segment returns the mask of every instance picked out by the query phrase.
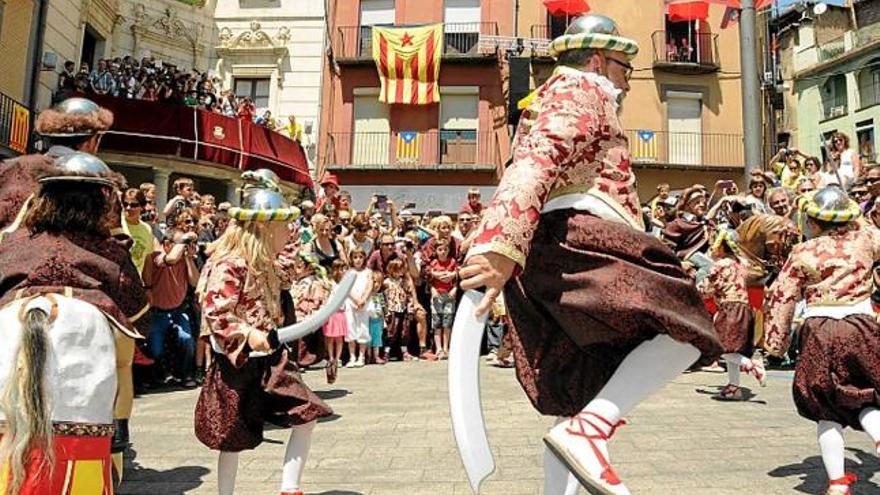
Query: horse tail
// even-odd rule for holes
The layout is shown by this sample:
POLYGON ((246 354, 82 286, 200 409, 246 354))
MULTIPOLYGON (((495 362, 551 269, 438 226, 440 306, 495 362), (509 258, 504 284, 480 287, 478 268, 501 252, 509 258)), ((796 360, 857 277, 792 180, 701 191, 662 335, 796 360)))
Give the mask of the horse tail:
POLYGON ((33 451, 41 452, 43 461, 51 468, 54 463, 54 453, 52 443, 52 423, 46 383, 46 370, 51 344, 48 336, 49 316, 43 309, 34 307, 26 310, 22 318, 21 340, 10 375, 0 400, 0 407, 6 419, 6 430, 0 442, 0 461, 9 472, 10 477, 5 495, 17 495, 28 474, 26 470, 33 451))

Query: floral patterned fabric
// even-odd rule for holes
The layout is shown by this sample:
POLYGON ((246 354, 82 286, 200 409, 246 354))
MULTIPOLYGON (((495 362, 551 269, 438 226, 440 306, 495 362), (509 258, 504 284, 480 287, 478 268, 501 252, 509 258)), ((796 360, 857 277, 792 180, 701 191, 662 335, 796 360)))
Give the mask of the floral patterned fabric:
POLYGON ((780 355, 786 351, 790 343, 790 328, 796 305, 803 298, 808 305, 851 305, 861 302, 870 297, 873 289, 872 274, 873 263, 880 258, 880 231, 871 228, 841 232, 837 232, 810 240, 795 247, 792 251, 778 278, 770 288, 765 303, 765 346, 771 354, 780 355))
POLYGON ((297 321, 301 321, 321 307, 326 301, 329 296, 329 291, 324 283, 313 276, 309 276, 299 280, 295 283, 291 289, 291 294, 294 302, 297 321))
POLYGON ((723 258, 718 260, 713 264, 707 277, 702 280, 698 286, 701 294, 708 299, 712 299, 718 304, 730 302, 748 303, 748 295, 746 285, 747 271, 744 265, 734 258, 723 258))
POLYGON ((406 312, 409 304, 409 297, 410 293, 408 285, 408 280, 404 278, 396 279, 389 277, 383 281, 385 295, 388 311, 392 313, 401 313, 406 312))
MULTIPOLYGON (((267 284, 255 278, 250 272, 244 259, 232 256, 213 261, 203 271, 199 285, 203 292, 203 317, 218 345, 222 347, 230 361, 237 367, 243 366, 248 357, 243 352, 248 334, 253 331, 268 332, 284 322, 280 305, 270 306, 265 302, 280 299, 280 294, 272 294, 267 284)), ((277 270, 282 281, 289 280, 293 277, 283 270, 277 270)), ((276 264, 279 268, 283 265, 276 264)))
POLYGON ((632 170, 627 138, 617 115, 618 106, 614 95, 602 87, 601 77, 573 69, 559 68, 536 94, 537 103, 524 112, 515 138, 512 165, 507 169, 491 202, 487 207, 469 255, 493 252, 505 255, 524 267, 543 207, 548 200, 570 193, 588 193, 597 197, 624 217, 634 227, 643 229, 635 178, 632 170))

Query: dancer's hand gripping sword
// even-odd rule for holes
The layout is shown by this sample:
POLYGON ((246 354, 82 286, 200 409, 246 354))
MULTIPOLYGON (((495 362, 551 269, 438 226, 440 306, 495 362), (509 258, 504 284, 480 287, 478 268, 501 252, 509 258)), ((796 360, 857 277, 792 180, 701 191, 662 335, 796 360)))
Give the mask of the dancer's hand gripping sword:
POLYGON ((460 455, 473 492, 478 494, 480 483, 495 471, 495 464, 488 442, 480 399, 479 362, 481 342, 487 319, 486 315, 478 318, 475 314, 475 310, 483 297, 483 293, 471 290, 465 293, 456 314, 452 333, 448 373, 449 402, 454 434, 460 455))
POLYGON ((330 295, 326 303, 318 310, 303 321, 277 330, 278 339, 281 344, 288 343, 306 336, 321 328, 329 319, 345 302, 355 282, 355 274, 348 271, 337 285, 330 295))

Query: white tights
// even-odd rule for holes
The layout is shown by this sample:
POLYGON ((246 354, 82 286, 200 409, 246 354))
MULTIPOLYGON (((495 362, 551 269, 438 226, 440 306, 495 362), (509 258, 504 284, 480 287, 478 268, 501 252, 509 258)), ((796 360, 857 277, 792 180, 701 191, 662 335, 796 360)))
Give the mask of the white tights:
POLYGON ((728 383, 735 386, 740 386, 740 368, 743 366, 747 366, 750 364, 750 360, 741 354, 737 353, 728 353, 721 355, 727 364, 728 383))
MULTIPOLYGON (((845 475, 844 462, 844 456, 845 444, 842 425, 836 422, 828 421, 819 421, 817 427, 817 436, 821 454, 828 478, 832 480, 841 478, 845 475)), ((865 408, 859 415, 860 424, 871 439, 875 446, 880 439, 880 411, 876 408, 865 408)))
MULTIPOLYGON (((310 448, 312 433, 316 424, 316 420, 306 424, 294 426, 291 430, 290 438, 287 444, 283 466, 281 492, 294 492, 300 489, 300 482, 310 448)), ((239 452, 220 452, 218 460, 218 495, 234 495, 235 483, 238 466, 239 452)))
MULTIPOLYGON (((699 358, 701 352, 691 344, 679 342, 664 334, 661 334, 635 348, 621 363, 610 379, 593 400, 585 407, 584 412, 590 412, 603 418, 612 424, 616 424, 637 405, 662 388, 670 381, 678 376, 699 358)), ((545 452, 545 495, 572 495, 576 493, 577 481, 574 485, 575 490, 570 491, 572 475, 565 476, 565 468, 559 461, 551 462, 552 453, 545 452)), ((600 449, 605 450, 605 442, 597 442, 600 449)), ((597 426, 604 428, 604 423, 596 422, 597 426)))

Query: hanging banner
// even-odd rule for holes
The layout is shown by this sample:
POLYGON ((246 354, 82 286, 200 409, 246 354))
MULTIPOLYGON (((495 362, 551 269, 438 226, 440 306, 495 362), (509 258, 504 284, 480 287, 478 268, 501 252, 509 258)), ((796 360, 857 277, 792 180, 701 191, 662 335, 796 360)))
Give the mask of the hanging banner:
POLYGON ((372 27, 372 39, 373 57, 378 69, 381 86, 379 94, 379 101, 389 104, 425 105, 440 102, 440 93, 438 84, 444 37, 443 23, 417 27, 372 27))

